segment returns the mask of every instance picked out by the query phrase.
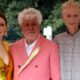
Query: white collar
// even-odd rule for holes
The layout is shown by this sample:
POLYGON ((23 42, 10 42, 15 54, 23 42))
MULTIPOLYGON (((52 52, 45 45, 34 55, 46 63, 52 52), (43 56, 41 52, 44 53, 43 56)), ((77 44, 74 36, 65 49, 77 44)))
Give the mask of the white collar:
POLYGON ((38 36, 38 37, 34 42, 29 45, 26 43, 26 40, 25 43, 26 50, 28 57, 30 55, 34 47, 40 36, 38 36))

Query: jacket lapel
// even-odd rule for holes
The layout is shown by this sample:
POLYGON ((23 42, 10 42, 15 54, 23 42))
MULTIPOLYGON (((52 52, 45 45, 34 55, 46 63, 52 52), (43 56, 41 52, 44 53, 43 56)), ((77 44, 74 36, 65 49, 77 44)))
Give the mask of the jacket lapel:
POLYGON ((30 63, 39 52, 40 51, 40 47, 37 47, 32 53, 28 59, 26 61, 23 66, 19 69, 18 74, 30 63))
POLYGON ((25 43, 23 38, 20 42, 20 45, 18 47, 19 51, 18 49, 19 53, 19 58, 21 62, 21 65, 23 65, 25 61, 28 57, 27 53, 26 52, 25 43))
POLYGON ((35 58, 39 53, 41 49, 41 45, 43 44, 44 40, 43 36, 41 34, 38 40, 31 53, 31 54, 28 58, 20 69, 19 68, 18 74, 23 71, 23 69, 29 65, 32 61, 34 58, 35 60, 35 58))

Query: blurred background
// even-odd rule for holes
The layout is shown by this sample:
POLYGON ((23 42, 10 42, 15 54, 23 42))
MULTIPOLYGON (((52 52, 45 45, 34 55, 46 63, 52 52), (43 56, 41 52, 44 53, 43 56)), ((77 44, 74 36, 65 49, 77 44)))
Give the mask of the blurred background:
MULTIPOLYGON (((65 31, 66 30, 64 22, 61 20, 61 13, 60 15, 61 11, 61 4, 66 1, 68 0, 0 0, 0 9, 4 12, 5 12, 7 18, 8 24, 7 23, 8 29, 8 36, 6 38, 8 41, 13 42, 19 39, 23 36, 20 30, 17 18, 18 17, 18 13, 25 8, 29 7, 33 7, 38 9, 42 12, 43 16, 43 21, 41 25, 41 32, 46 38, 50 39, 54 38, 54 36, 60 33, 65 31)), ((80 0, 76 0, 79 1, 80 1, 80 0)))

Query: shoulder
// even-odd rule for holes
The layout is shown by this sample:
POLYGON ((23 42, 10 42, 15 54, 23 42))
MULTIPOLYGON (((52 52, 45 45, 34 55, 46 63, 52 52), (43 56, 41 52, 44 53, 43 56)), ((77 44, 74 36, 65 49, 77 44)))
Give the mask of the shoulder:
POLYGON ((50 40, 46 38, 42 35, 41 35, 38 40, 37 42, 41 44, 42 45, 47 47, 48 46, 52 46, 57 44, 51 40, 50 40))
POLYGON ((9 45, 8 41, 3 41, 4 46, 7 52, 9 51, 9 45))
POLYGON ((53 40, 53 41, 57 42, 64 39, 66 36, 66 32, 62 32, 64 33, 61 33, 55 36, 53 40))
POLYGON ((51 48, 51 47, 55 47, 58 46, 57 43, 51 40, 46 39, 45 41, 45 45, 46 45, 51 48))
POLYGON ((10 48, 15 47, 21 46, 20 45, 23 41, 23 39, 19 39, 21 40, 18 40, 10 45, 10 48))
POLYGON ((8 46, 9 45, 8 41, 3 41, 3 44, 8 46))
POLYGON ((66 33, 67 32, 62 32, 64 33, 61 33, 55 36, 55 38, 64 37, 66 33))
POLYGON ((49 54, 55 53, 59 51, 59 45, 55 42, 51 40, 48 40, 46 39, 43 49, 44 48, 47 52, 51 53, 49 54))

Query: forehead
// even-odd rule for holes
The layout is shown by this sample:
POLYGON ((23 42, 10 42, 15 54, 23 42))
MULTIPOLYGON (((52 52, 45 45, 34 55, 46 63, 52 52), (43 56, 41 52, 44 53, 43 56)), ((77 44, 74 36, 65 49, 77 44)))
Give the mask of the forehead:
POLYGON ((1 16, 0 18, 0 23, 2 22, 6 22, 5 21, 1 16))
POLYGON ((62 10, 62 14, 79 14, 80 16, 80 11, 78 7, 74 6, 70 6, 68 7, 67 7, 62 10))

